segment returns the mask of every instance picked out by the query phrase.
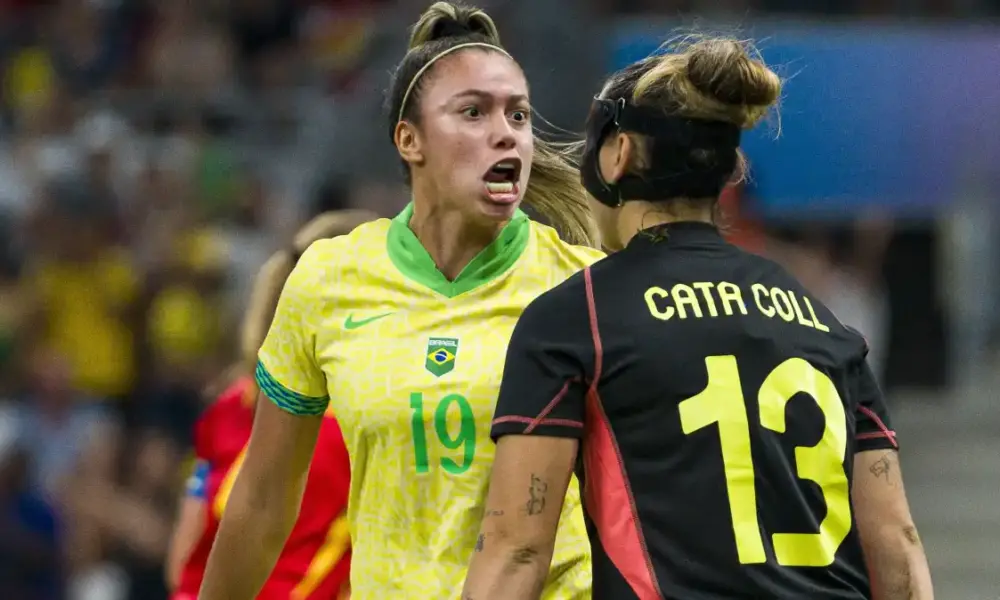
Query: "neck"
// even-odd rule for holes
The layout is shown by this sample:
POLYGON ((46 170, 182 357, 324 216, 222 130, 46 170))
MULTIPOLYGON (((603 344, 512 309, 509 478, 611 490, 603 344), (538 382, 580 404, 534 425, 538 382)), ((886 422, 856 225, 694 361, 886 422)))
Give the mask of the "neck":
POLYGON ((644 229, 675 222, 698 222, 713 223, 715 203, 707 199, 697 200, 678 199, 672 201, 668 204, 645 201, 632 201, 624 203, 621 208, 617 221, 617 229, 621 246, 626 246, 637 233, 644 229))
POLYGON ((453 281, 472 260, 497 237, 504 224, 500 223, 486 227, 469 223, 459 210, 442 207, 436 207, 429 203, 415 199, 413 214, 409 224, 410 228, 427 251, 438 269, 448 280, 453 281))

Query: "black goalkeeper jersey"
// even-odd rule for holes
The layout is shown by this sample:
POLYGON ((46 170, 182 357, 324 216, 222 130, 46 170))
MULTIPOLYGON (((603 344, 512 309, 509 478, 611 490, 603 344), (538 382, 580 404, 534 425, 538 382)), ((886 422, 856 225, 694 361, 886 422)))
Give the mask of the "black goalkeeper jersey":
POLYGON ((870 599, 870 585, 849 502, 853 460, 857 452, 897 447, 881 394, 866 361, 867 344, 777 264, 731 245, 709 224, 679 223, 640 232, 624 250, 593 265, 537 299, 525 310, 512 336, 492 430, 493 439, 510 434, 573 437, 582 440, 577 469, 593 551, 595 600, 870 599))

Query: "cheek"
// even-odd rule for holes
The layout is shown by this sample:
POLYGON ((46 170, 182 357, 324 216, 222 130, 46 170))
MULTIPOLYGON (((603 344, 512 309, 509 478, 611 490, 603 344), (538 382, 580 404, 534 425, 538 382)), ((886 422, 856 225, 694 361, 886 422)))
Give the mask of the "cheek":
POLYGON ((465 134, 460 131, 441 131, 428 138, 428 146, 431 150, 428 154, 429 161, 433 163, 441 169, 447 171, 461 171, 476 163, 480 146, 474 136, 465 134))

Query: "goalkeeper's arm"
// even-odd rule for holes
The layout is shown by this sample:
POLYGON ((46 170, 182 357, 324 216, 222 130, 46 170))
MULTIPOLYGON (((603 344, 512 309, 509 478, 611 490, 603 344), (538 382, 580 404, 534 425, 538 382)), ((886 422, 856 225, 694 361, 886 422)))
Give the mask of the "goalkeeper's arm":
POLYGON ((874 597, 880 600, 932 600, 934 596, 928 562, 906 499, 897 452, 893 449, 862 451, 855 456, 854 467, 855 476, 852 492, 852 500, 859 533, 869 567, 874 597))

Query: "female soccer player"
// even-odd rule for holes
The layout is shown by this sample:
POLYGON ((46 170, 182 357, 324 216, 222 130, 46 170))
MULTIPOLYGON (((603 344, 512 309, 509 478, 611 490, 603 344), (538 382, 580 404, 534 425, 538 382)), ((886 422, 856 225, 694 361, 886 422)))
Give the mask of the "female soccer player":
POLYGON ((562 500, 575 466, 581 482, 594 559, 594 599, 696 599, 705 600, 744 598, 931 599, 929 569, 905 500, 893 434, 879 390, 866 363, 866 343, 776 264, 724 242, 714 222, 715 205, 724 186, 740 169, 740 131, 754 126, 778 99, 782 81, 739 42, 723 39, 688 40, 668 54, 648 58, 612 76, 593 105, 580 175, 593 198, 606 247, 619 251, 538 298, 524 312, 511 339, 491 435, 498 442, 482 529, 462 597, 477 600, 537 598, 547 572, 562 500))
MULTIPOLYGON (((365 211, 340 211, 325 213, 315 218, 298 233, 291 249, 275 253, 259 272, 244 320, 241 343, 243 359, 236 371, 243 374, 224 391, 199 420, 195 436, 196 465, 190 480, 168 556, 167 577, 173 600, 193 600, 197 597, 210 551, 247 445, 254 416, 254 406, 258 391, 251 374, 256 363, 256 355, 267 332, 282 288, 298 256, 315 240, 348 233, 361 223, 372 220, 374 215, 365 211)), ((342 435, 335 419, 328 415, 322 421, 316 455, 311 466, 303 504, 296 524, 275 569, 258 598, 266 600, 304 600, 314 598, 333 600, 346 597, 349 592, 350 543, 344 512, 347 501, 350 467, 342 435)))
MULTIPOLYGON (((348 513, 353 543, 351 583, 354 599, 455 598, 462 585, 469 555, 475 547, 494 447, 488 437, 507 342, 518 315, 532 299, 601 256, 596 250, 563 243, 552 229, 530 221, 518 208, 524 197, 574 240, 594 244, 586 198, 577 170, 533 137, 527 84, 520 68, 501 47, 495 26, 484 12, 437 2, 414 27, 410 49, 396 73, 390 96, 390 131, 411 178, 412 202, 397 218, 368 224, 337 240, 316 242, 303 256, 285 286, 272 326, 259 355, 257 381, 268 400, 259 405, 247 455, 211 556, 200 600, 250 600, 266 577, 294 519, 303 477, 314 443, 320 415, 330 406, 343 429, 353 465, 348 513)), ((545 596, 560 599, 589 598, 590 561, 578 495, 568 496, 552 569, 545 585, 545 596)))

